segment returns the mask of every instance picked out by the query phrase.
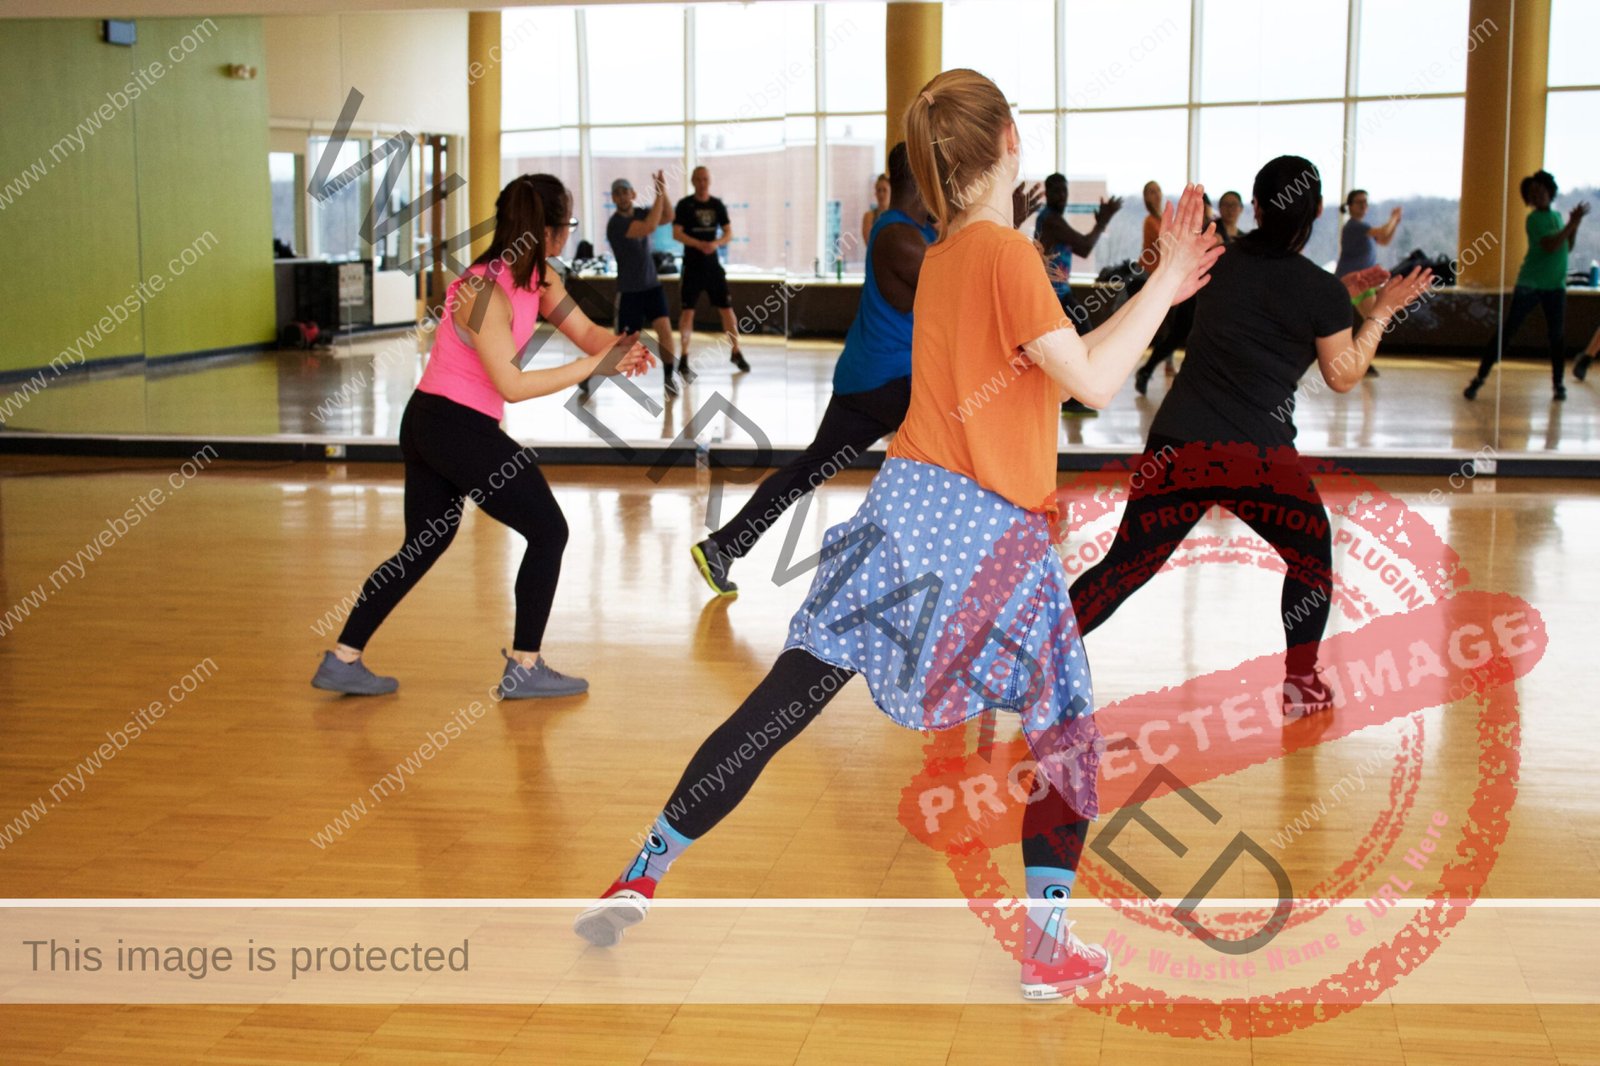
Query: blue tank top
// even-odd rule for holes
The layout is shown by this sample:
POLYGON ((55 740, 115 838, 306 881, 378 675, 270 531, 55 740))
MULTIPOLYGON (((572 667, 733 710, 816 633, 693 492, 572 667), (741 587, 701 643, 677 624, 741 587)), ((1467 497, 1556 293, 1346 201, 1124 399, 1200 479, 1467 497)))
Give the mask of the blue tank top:
POLYGON ((904 212, 892 208, 882 213, 870 230, 865 263, 865 277, 859 309, 848 331, 843 350, 836 364, 833 380, 833 392, 842 395, 865 392, 911 374, 913 318, 911 313, 898 311, 882 296, 875 279, 872 250, 880 230, 891 224, 914 225, 930 244, 938 234, 932 226, 920 225, 904 212))
MULTIPOLYGON (((1065 273, 1070 271, 1072 256, 1069 245, 1060 244, 1053 247, 1046 245, 1046 265, 1058 267, 1065 273)), ((1034 237, 1042 241, 1041 234, 1043 223, 1047 215, 1051 214, 1064 219, 1065 211, 1053 212, 1048 205, 1042 205, 1038 212, 1034 237)), ((1052 285, 1058 298, 1070 292, 1070 281, 1053 281, 1052 285)))

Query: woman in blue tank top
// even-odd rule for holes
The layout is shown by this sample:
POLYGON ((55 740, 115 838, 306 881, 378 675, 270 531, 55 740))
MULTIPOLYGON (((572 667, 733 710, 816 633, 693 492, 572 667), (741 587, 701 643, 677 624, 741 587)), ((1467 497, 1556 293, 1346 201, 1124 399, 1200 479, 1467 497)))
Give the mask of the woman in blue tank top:
POLYGON ((870 229, 860 305, 835 368, 832 395, 814 440, 795 460, 766 478, 734 519, 690 549, 694 562, 714 592, 723 597, 737 594, 737 585, 727 577, 732 562, 746 554, 791 505, 844 468, 875 443, 899 428, 909 407, 913 316, 911 312, 924 251, 936 236, 911 174, 906 147, 903 141, 890 150, 888 162, 889 205, 870 229))

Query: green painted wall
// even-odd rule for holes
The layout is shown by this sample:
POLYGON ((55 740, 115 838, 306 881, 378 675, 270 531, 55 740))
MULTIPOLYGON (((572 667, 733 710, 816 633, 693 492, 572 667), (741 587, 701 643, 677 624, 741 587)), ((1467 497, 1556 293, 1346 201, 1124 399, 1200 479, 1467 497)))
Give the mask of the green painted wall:
POLYGON ((227 64, 243 64, 264 70, 263 28, 258 17, 139 20, 139 62, 169 61, 171 55, 185 55, 137 105, 137 168, 142 261, 146 277, 163 274, 171 279, 168 288, 146 306, 145 354, 148 358, 270 341, 273 337, 275 317, 270 177, 268 166, 268 109, 265 77, 238 81, 223 74, 227 64), (187 251, 194 264, 187 267, 180 258, 187 251))
POLYGON ((254 18, 138 19, 138 43, 130 49, 103 44, 98 20, 9 20, 0 34, 0 107, 6 118, 0 153, 0 244, 17 270, 0 290, 0 372, 44 366, 76 342, 87 360, 142 354, 151 357, 270 341, 274 317, 265 79, 230 80, 223 67, 235 63, 263 67, 262 23, 254 18), (107 309, 122 304, 121 322, 107 309))
MULTIPOLYGON (((92 328, 108 306, 129 296, 140 273, 137 201, 135 193, 135 123, 131 108, 118 112, 92 132, 85 118, 130 79, 133 50, 101 44, 97 21, 22 20, 0 26, 0 112, 5 115, 0 150, 0 248, 4 249, 7 277, 0 289, 0 371, 45 366, 92 328)), ((135 313, 97 341, 86 341, 80 350, 88 360, 143 353, 142 315, 135 313)))

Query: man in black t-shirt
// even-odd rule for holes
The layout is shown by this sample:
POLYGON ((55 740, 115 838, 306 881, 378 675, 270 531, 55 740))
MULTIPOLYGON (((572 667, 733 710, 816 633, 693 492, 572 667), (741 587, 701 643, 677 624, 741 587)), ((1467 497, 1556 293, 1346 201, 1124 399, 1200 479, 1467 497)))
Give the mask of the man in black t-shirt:
POLYGON ((719 310, 724 331, 732 344, 731 362, 743 373, 751 369, 740 351, 738 330, 724 271, 717 251, 732 240, 733 234, 727 209, 721 200, 710 195, 711 178, 707 167, 699 166, 690 174, 694 193, 676 203, 672 234, 684 247, 681 275, 681 307, 679 329, 681 336, 682 366, 687 372, 689 347, 696 306, 702 293, 708 296, 712 305, 719 310))

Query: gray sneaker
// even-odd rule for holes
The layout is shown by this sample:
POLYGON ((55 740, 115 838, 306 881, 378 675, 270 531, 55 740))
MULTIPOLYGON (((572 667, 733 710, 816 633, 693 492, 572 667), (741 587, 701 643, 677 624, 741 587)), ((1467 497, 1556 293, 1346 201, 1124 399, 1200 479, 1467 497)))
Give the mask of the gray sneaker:
POLYGON ((371 672, 360 659, 352 663, 344 663, 331 651, 327 651, 311 682, 315 688, 351 695, 380 695, 396 692, 399 681, 393 677, 380 676, 371 672))
POLYGON ((565 675, 553 669, 540 657, 532 668, 522 666, 503 649, 502 654, 506 660, 505 670, 498 689, 501 699, 551 698, 578 695, 587 692, 589 685, 586 680, 565 675))

